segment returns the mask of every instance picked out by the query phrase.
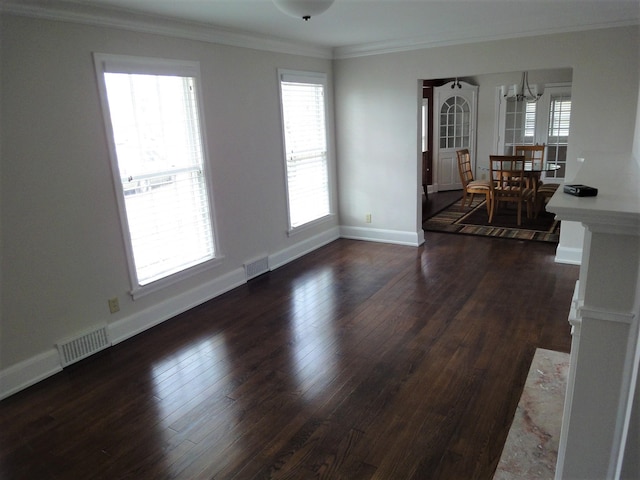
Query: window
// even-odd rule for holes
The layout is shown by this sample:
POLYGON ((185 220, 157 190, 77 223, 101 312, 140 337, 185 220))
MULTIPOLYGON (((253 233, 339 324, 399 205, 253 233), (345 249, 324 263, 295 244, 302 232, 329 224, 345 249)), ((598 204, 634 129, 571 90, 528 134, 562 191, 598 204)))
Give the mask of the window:
POLYGON ((289 227, 290 231, 316 220, 326 217, 331 214, 325 116, 326 107, 325 100, 325 76, 320 74, 279 71, 285 152, 289 227))
POLYGON ((505 152, 512 152, 515 145, 534 145, 536 136, 536 109, 537 103, 534 101, 516 101, 516 99, 511 97, 506 99, 505 138, 505 152))
POLYGON ((95 54, 95 60, 111 151, 112 163, 130 269, 134 298, 184 277, 185 273, 194 271, 194 267, 207 266, 216 256, 210 198, 207 185, 205 153, 198 102, 199 69, 197 63, 103 55, 95 54))
POLYGON ((548 177, 564 178, 566 165, 568 140, 570 123, 571 109, 571 98, 570 94, 562 94, 552 95, 550 100, 548 137, 547 144, 547 161, 560 166, 560 170, 548 173, 548 177))
POLYGON ((514 98, 503 99, 502 93, 498 92, 499 113, 498 132, 497 152, 512 153, 514 145, 526 145, 545 144, 545 162, 560 166, 558 170, 544 173, 544 178, 564 179, 566 169, 566 157, 570 128, 571 106, 571 84, 551 84, 544 87, 544 92, 538 101, 518 101, 514 98))
POLYGON ((463 96, 452 96, 443 103, 440 113, 440 149, 461 148, 467 148, 470 146, 471 110, 469 103, 463 96))

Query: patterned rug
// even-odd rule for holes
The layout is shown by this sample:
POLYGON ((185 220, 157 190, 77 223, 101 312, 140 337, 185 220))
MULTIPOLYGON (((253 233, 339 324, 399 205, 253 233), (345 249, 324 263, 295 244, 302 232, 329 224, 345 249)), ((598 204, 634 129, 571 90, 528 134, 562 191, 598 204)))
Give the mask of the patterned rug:
POLYGON ((507 238, 521 240, 528 240, 558 243, 560 230, 560 222, 556 220, 553 213, 543 211, 539 213, 538 218, 526 219, 526 210, 523 211, 521 226, 517 227, 517 214, 514 206, 501 206, 494 216, 492 224, 488 225, 488 215, 484 198, 476 196, 471 206, 461 210, 459 200, 453 204, 426 220, 423 224, 423 230, 430 231, 507 238))
POLYGON ((532 480, 536 479, 553 480, 556 467, 569 363, 569 354, 537 348, 528 375, 497 469, 493 478, 495 480, 532 480))

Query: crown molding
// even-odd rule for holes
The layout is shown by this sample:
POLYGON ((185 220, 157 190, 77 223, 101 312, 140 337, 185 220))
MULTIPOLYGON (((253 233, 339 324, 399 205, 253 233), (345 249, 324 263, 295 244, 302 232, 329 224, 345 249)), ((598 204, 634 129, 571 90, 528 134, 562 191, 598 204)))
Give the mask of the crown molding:
POLYGON ((344 59, 392 53, 405 52, 440 47, 545 35, 630 26, 638 26, 638 20, 613 22, 570 27, 517 32, 512 34, 483 36, 472 36, 454 39, 447 39, 428 37, 396 40, 330 48, 306 43, 294 42, 244 31, 227 29, 202 23, 185 21, 135 12, 77 3, 70 1, 45 3, 41 0, 0 0, 0 13, 111 28, 172 37, 251 49, 326 59, 344 59))
POLYGON ((332 49, 296 42, 290 42, 274 38, 260 36, 249 32, 235 31, 194 22, 189 22, 121 10, 59 2, 52 2, 46 4, 16 0, 0 0, 0 13, 50 20, 66 22, 152 34, 244 48, 327 59, 332 59, 332 49))
POLYGON ((512 39, 593 30, 633 26, 638 26, 638 21, 634 20, 614 22, 579 26, 549 29, 543 29, 532 31, 523 31, 510 34, 483 36, 471 36, 463 38, 449 39, 435 39, 431 37, 398 40, 340 47, 334 47, 333 52, 333 59, 344 59, 392 53, 404 52, 441 47, 512 39))

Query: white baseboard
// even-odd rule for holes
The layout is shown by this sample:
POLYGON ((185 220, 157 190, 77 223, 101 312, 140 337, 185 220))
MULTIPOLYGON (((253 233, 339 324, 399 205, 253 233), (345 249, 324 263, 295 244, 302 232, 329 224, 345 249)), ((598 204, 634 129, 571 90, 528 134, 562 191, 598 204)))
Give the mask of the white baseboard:
MULTIPOLYGON (((246 283, 245 268, 239 268, 233 271, 207 282, 177 296, 169 298, 135 314, 119 320, 107 326, 109 339, 112 345, 117 344, 205 302, 246 283)), ((4 399, 61 371, 62 367, 58 351, 54 348, 0 371, 0 399, 4 399)), ((339 238, 339 229, 336 227, 270 256, 270 268, 274 269, 339 238)))
MULTIPOLYGON (((109 340, 114 345, 132 337, 192 308, 246 283, 246 276, 243 267, 207 282, 177 296, 166 299, 132 315, 107 325, 109 340)), ((320 234, 300 242, 269 256, 269 267, 273 270, 342 237, 362 240, 405 245, 418 246, 424 243, 424 232, 400 232, 396 231, 353 227, 335 227, 320 234)), ((53 348, 40 354, 0 371, 0 400, 7 397, 61 371, 62 367, 58 351, 53 348)))
POLYGON ((356 227, 342 226, 340 230, 342 238, 352 239, 385 243, 413 246, 421 246, 424 242, 424 231, 412 232, 356 227))
POLYGON ((169 298, 133 315, 108 325, 109 338, 114 345, 134 336, 192 308, 246 283, 244 268, 240 268, 207 282, 177 296, 169 298))
MULTIPOLYGON (((246 283, 246 277, 243 267, 205 283, 176 297, 172 297, 135 314, 117 321, 107 326, 109 339, 112 345, 119 343, 194 307, 246 283)), ((0 371, 0 400, 7 397, 61 371, 62 365, 58 352, 55 348, 0 371)))
POLYGON ((338 227, 334 227, 328 230, 282 250, 269 256, 269 265, 271 270, 274 270, 323 246, 340 238, 338 227))
POLYGON ((575 265, 581 265, 582 255, 582 248, 574 248, 558 246, 556 250, 555 262, 559 263, 575 265))
POLYGON ((0 371, 0 400, 10 396, 37 383, 42 380, 55 374, 62 370, 61 364, 58 352, 54 347, 51 350, 47 351, 0 371))

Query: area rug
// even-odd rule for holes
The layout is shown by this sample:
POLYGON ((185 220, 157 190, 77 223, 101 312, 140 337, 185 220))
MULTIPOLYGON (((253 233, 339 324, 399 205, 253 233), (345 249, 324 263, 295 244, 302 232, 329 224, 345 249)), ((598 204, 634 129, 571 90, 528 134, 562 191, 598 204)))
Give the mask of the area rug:
POLYGON ((569 354, 543 349, 537 349, 535 353, 521 397, 493 480, 539 479, 552 480, 555 474, 569 363, 569 354))
POLYGON ((496 213, 491 224, 488 224, 488 214, 486 208, 486 202, 483 197, 476 197, 470 206, 462 210, 458 201, 426 220, 423 224, 423 230, 429 231, 475 235, 523 240, 529 240, 558 243, 560 230, 560 222, 556 220, 553 213, 544 211, 540 212, 537 218, 527 219, 523 210, 521 226, 517 226, 517 217, 515 207, 511 206, 502 206, 496 213))

